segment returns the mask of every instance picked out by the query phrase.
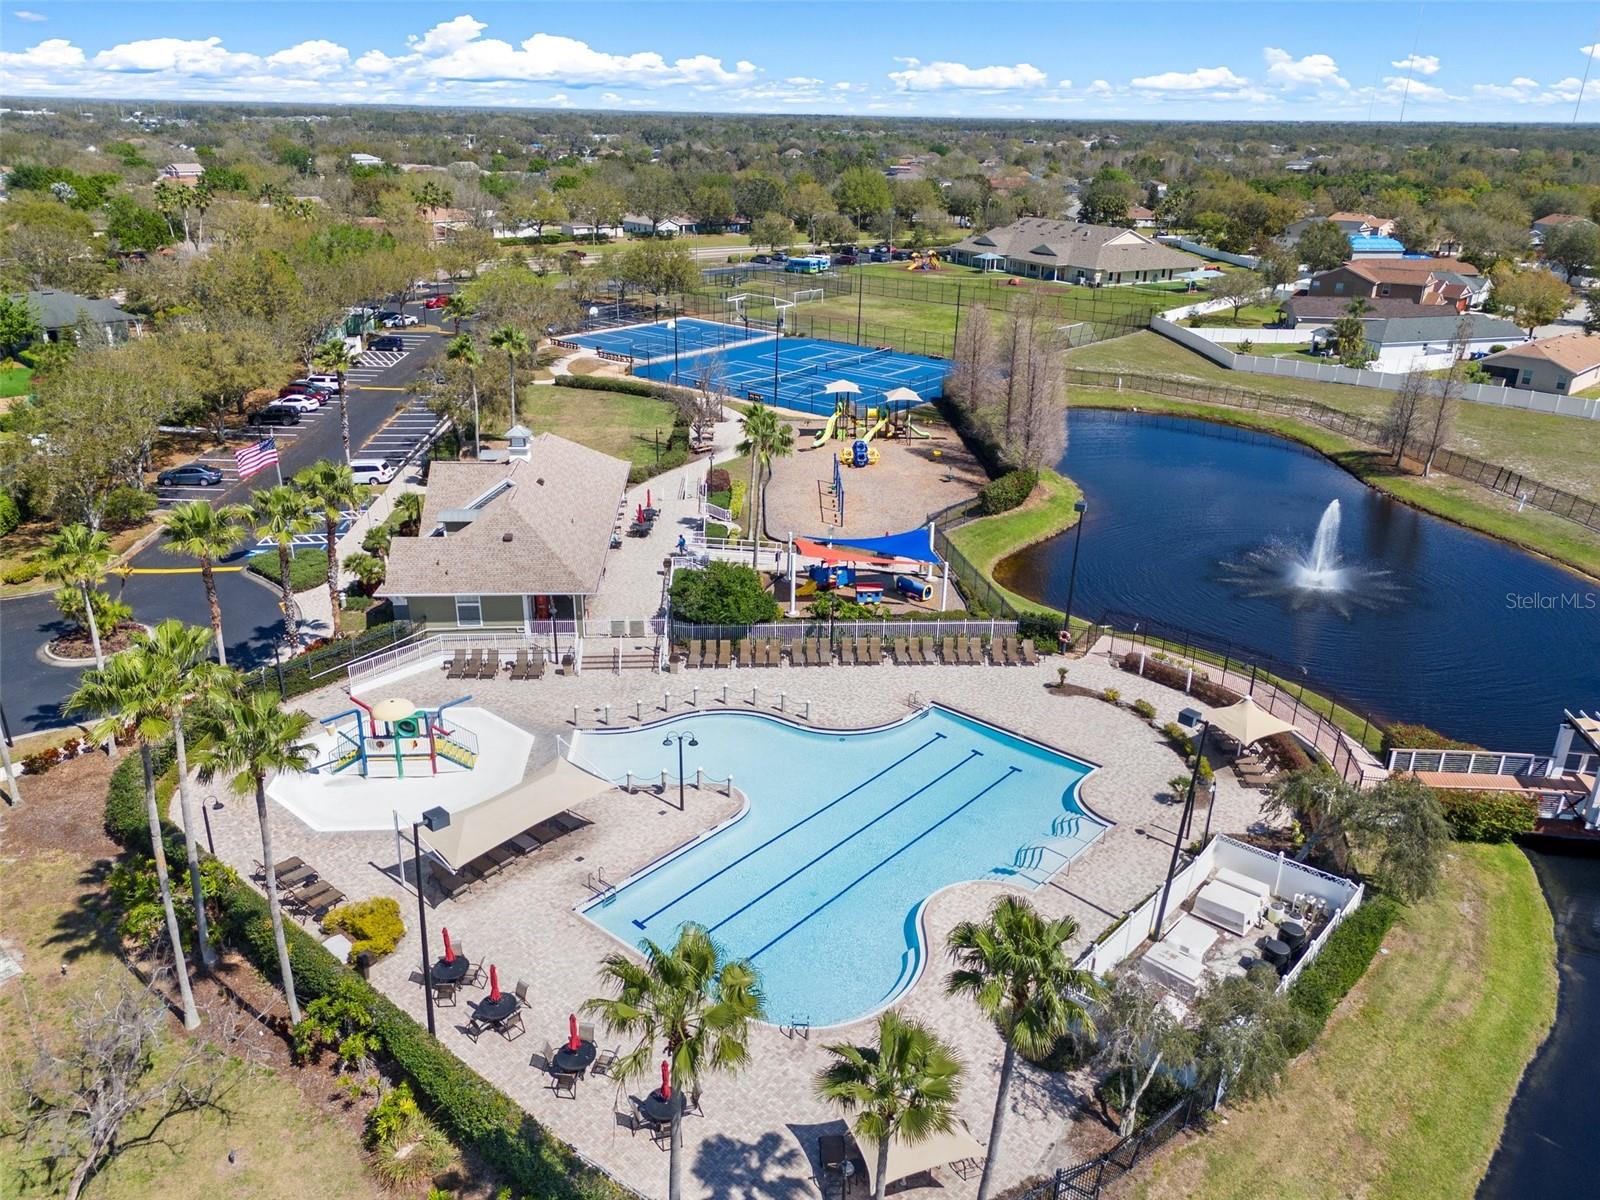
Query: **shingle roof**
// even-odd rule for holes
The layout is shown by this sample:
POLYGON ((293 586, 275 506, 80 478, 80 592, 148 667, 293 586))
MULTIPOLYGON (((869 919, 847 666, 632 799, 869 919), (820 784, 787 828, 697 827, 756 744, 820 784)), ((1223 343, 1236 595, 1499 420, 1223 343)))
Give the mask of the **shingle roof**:
POLYGON ((81 314, 86 314, 89 321, 97 325, 117 325, 135 323, 139 319, 107 300, 91 298, 72 293, 51 290, 47 291, 30 291, 22 294, 37 315, 41 326, 47 330, 62 329, 76 325, 81 314))
POLYGON ((1600 338, 1579 333, 1532 341, 1514 346, 1490 356, 1491 361, 1514 357, 1543 359, 1574 373, 1581 373, 1600 366, 1600 338))
MULTIPOLYGON (((1286 309, 1298 320, 1334 320, 1347 314, 1351 298, 1337 295, 1321 296, 1297 294, 1285 301, 1286 309)), ((1454 315, 1447 306, 1395 298, 1379 297, 1368 300, 1364 315, 1375 318, 1431 317, 1454 315)))
POLYGON ((1383 258, 1354 260, 1345 264, 1346 268, 1359 274, 1375 283, 1392 282, 1416 283, 1427 276, 1446 272, 1460 276, 1476 276, 1480 272, 1469 264, 1452 259, 1383 258))
POLYGON ((382 595, 395 596, 499 594, 593 594, 598 587, 630 464, 546 432, 532 440, 532 460, 506 463, 437 462, 431 467, 419 537, 393 539, 382 595), (444 525, 445 536, 427 536, 444 525))
POLYGON ((1488 339, 1511 341, 1523 336, 1519 327, 1509 320, 1477 313, 1462 315, 1451 311, 1438 316, 1393 318, 1364 321, 1367 340, 1378 346, 1414 343, 1439 343, 1441 348, 1455 336, 1460 322, 1464 319, 1469 323, 1469 340, 1478 341, 1488 339))
POLYGON ((964 239, 953 248, 973 255, 997 251, 1009 258, 1043 265, 1113 273, 1162 269, 1185 270, 1200 264, 1201 259, 1170 248, 1135 230, 1036 218, 1023 218, 1006 226, 964 239))

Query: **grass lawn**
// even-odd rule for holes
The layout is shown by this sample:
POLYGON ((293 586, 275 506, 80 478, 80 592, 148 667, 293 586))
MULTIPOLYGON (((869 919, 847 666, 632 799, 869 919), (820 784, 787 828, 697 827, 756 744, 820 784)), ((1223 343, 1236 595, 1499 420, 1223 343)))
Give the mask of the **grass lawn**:
POLYGON ((0 399, 11 398, 31 393, 33 370, 23 365, 0 369, 0 399))
POLYGON ((519 389, 518 418, 537 433, 550 432, 638 465, 655 466, 655 433, 659 431, 663 450, 673 425, 674 407, 668 402, 648 397, 552 385, 519 389))
POLYGON ((1276 304, 1250 304, 1240 309, 1236 318, 1233 310, 1229 309, 1216 313, 1209 313, 1199 318, 1184 322, 1192 327, 1258 328, 1276 323, 1282 315, 1281 306, 1276 304))
MULTIPOLYGON (((1515 501, 1467 481, 1436 474, 1424 479, 1418 473, 1397 474, 1390 456, 1324 428, 1289 417, 1230 407, 1174 400, 1147 393, 1083 389, 1075 393, 1075 401, 1083 406, 1128 409, 1196 417, 1279 434, 1315 448, 1362 480, 1411 505, 1544 556, 1600 580, 1600 535, 1564 518, 1529 507, 1518 513, 1515 501)), ((1550 418, 1585 425, 1570 418, 1550 418)))
MULTIPOLYGON (((1600 501, 1600 422, 1463 402, 1451 443, 1453 448, 1528 475, 1544 483, 1600 501)), ((1312 400, 1348 412, 1378 419, 1386 410, 1392 393, 1377 389, 1280 377, 1232 372, 1154 332, 1146 331, 1069 351, 1068 366, 1159 375, 1236 387, 1292 399, 1312 400)))
MULTIPOLYGON (((290 561, 290 586, 293 593, 302 593, 326 586, 328 565, 326 549, 299 547, 293 551, 290 561)), ((246 560, 251 571, 281 586, 280 558, 277 548, 273 546, 254 553, 246 560)))
POLYGON ((937 284, 952 289, 959 283, 963 290, 963 302, 982 298, 984 292, 990 290, 1012 295, 1028 290, 1091 302, 1102 309, 1134 310, 1153 307, 1162 310, 1205 299, 1204 294, 1162 290, 1154 287, 1116 286, 1093 289, 1086 286, 1018 278, 1004 273, 945 263, 933 271, 909 271, 907 262, 866 264, 840 270, 847 276, 858 274, 919 282, 929 286, 937 284))
POLYGON ((1557 988, 1552 920, 1531 867, 1515 846, 1455 845, 1439 892, 1404 913, 1365 976, 1336 1013, 1317 1045, 1292 1067, 1278 1096, 1228 1113, 1229 1123, 1157 1157, 1130 1191, 1141 1200, 1202 1196, 1212 1199, 1260 1196, 1266 1179, 1277 1198, 1360 1196, 1370 1200, 1449 1200, 1472 1195, 1493 1154, 1516 1083, 1553 1021, 1557 988))
MULTIPOLYGON (((962 525, 949 534, 952 543, 993 584, 994 566, 1009 555, 1071 527, 1078 519, 1072 505, 1082 496, 1081 490, 1067 477, 1049 470, 1041 472, 1038 487, 1024 504, 1008 512, 980 518, 962 525)), ((1049 609, 1037 602, 1005 589, 996 583, 996 588, 1017 608, 1027 610, 1049 609)))

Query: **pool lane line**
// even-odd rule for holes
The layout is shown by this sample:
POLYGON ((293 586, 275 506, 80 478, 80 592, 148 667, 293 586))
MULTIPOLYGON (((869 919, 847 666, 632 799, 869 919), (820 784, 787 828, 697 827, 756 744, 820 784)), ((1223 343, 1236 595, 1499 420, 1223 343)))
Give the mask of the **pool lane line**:
POLYGON ((825 812, 879 779, 946 736, 943 732, 937 732, 929 740, 827 804, 775 834, 743 855, 729 863, 641 919, 633 919, 632 923, 641 930, 645 928, 647 923, 674 905, 802 825, 825 812))
POLYGON ((904 806, 983 754, 981 750, 971 749, 967 756, 872 819, 824 850, 709 928, 707 933, 713 933, 815 865, 834 851, 845 845, 859 835, 890 816, 904 806))
POLYGON ((751 961, 786 937, 884 866, 952 819, 1021 769, 1013 765, 1007 768, 1006 772, 948 814, 871 867, 833 895, 747 957, 751 961))

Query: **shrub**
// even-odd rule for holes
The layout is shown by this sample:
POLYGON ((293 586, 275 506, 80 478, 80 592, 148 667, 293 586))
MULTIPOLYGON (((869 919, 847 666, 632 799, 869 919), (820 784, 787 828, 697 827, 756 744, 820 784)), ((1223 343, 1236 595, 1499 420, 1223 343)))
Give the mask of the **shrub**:
POLYGON ((1453 739, 1424 725, 1412 723, 1397 723, 1385 727, 1382 748, 1385 755, 1395 749, 1456 750, 1482 750, 1479 746, 1453 739))
POLYGON ((1104 700, 1113 704, 1119 704, 1121 699, 1121 694, 1119 689, 1109 687, 1104 689, 1102 695, 1104 700))
POLYGON ((1262 745, 1269 748, 1280 763, 1284 765, 1285 769, 1292 772, 1310 768, 1314 764, 1311 756, 1307 754, 1298 738, 1288 733, 1280 733, 1262 740, 1262 745))
POLYGON ((1038 484, 1038 471, 1029 469, 1017 469, 1009 472, 985 485, 979 492, 978 512, 987 515, 993 515, 1016 508, 1026 501, 1038 484))
POLYGON ((721 492, 725 493, 731 491, 731 480, 729 472, 724 468, 712 468, 708 471, 707 486, 708 493, 715 494, 721 492))
POLYGON ((4 536, 12 532, 21 521, 21 512, 14 498, 6 493, 0 491, 0 536, 4 536))
POLYGON ((748 484, 743 480, 736 480, 733 484, 727 509, 733 519, 738 520, 742 517, 744 510, 744 503, 748 484))
POLYGON ((761 576, 751 568, 733 563, 713 561, 704 568, 679 572, 672 584, 670 598, 672 613, 684 622, 700 624, 752 624, 776 619, 779 607, 773 597, 767 593, 761 576))
POLYGON ((1537 815, 1537 806, 1534 800, 1520 793, 1481 791, 1436 791, 1436 797, 1456 839, 1464 841, 1505 842, 1519 834, 1529 832, 1534 828, 1537 815))
POLYGON ((398 901, 391 897, 375 897, 368 900, 340 905, 327 915, 323 922, 325 932, 342 932, 353 943, 347 960, 353 964, 360 953, 365 951, 379 957, 392 953, 404 933, 398 901))
MULTIPOLYGON (((1156 659, 1151 654, 1144 659, 1143 677, 1180 691, 1188 684, 1188 694, 1212 707, 1223 707, 1238 702, 1240 695, 1206 679, 1203 673, 1197 670, 1191 680, 1187 670, 1156 659)), ((1131 650, 1123 657, 1122 669, 1135 674, 1140 674, 1140 653, 1131 650)))
POLYGON ((139 488, 128 486, 120 486, 113 489, 106 498, 102 521, 105 528, 113 530, 129 528, 141 524, 159 503, 156 496, 139 488))
POLYGON ((1305 1017, 1297 1032, 1297 1044, 1290 1046, 1294 1053, 1302 1052, 1314 1041, 1339 1002, 1359 980, 1382 943, 1399 912, 1399 903, 1385 895, 1369 899, 1343 920, 1328 937, 1316 959, 1304 969, 1289 990, 1289 1003, 1305 1017))
POLYGON ((35 753, 24 756, 20 760, 21 767, 28 773, 37 775, 45 773, 62 760, 63 756, 60 750, 55 747, 50 747, 35 753))
POLYGON ((1143 698, 1134 701, 1131 706, 1135 713, 1146 720, 1153 720, 1156 715, 1156 709, 1153 703, 1143 698))
MULTIPOLYGON (((299 548, 290 559, 290 584, 292 591, 297 593, 326 586, 328 564, 327 553, 324 549, 299 548)), ((281 577, 279 556, 276 547, 252 555, 248 560, 249 570, 281 586, 281 577)))
POLYGON ((42 574, 43 566, 37 560, 29 559, 10 565, 0 576, 0 580, 7 584, 17 584, 29 582, 37 578, 42 574))
POLYGON ((1017 617, 1018 635, 1020 639, 1033 638, 1040 653, 1055 651, 1058 646, 1059 633, 1063 627, 1063 621, 1060 615, 1048 611, 1030 610, 1019 613, 1017 617))
POLYGON ((1176 722, 1168 722, 1163 727, 1163 733, 1182 756, 1186 759, 1194 753, 1195 746, 1193 740, 1187 730, 1176 722))
POLYGON ((294 1058, 301 1063, 317 1061, 325 1049, 335 1049, 341 1069, 356 1070, 369 1059, 377 1049, 377 1041, 371 1031, 372 1020, 350 980, 340 980, 333 993, 316 998, 307 1005, 302 1019, 292 1030, 294 1058))

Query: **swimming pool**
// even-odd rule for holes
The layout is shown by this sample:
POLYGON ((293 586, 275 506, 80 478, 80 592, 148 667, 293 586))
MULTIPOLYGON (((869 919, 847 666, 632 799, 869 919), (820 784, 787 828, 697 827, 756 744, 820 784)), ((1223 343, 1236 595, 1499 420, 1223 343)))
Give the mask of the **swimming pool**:
POLYGON ((1036 889, 1101 835, 1107 824, 1084 809, 1076 792, 1094 766, 949 709, 935 706, 897 723, 859 731, 815 730, 753 713, 702 713, 629 730, 577 732, 572 738, 571 761, 613 780, 677 775, 677 734, 692 734, 699 746, 684 748, 687 775, 699 767, 720 781, 731 773, 748 806, 737 817, 647 867, 580 911, 632 948, 646 938, 669 943, 684 922, 702 923, 731 956, 749 958, 760 972, 769 1021, 823 1027, 864 1017, 892 1001, 914 982, 928 958, 920 927, 921 907, 939 889, 968 880, 1005 881, 1036 889))

